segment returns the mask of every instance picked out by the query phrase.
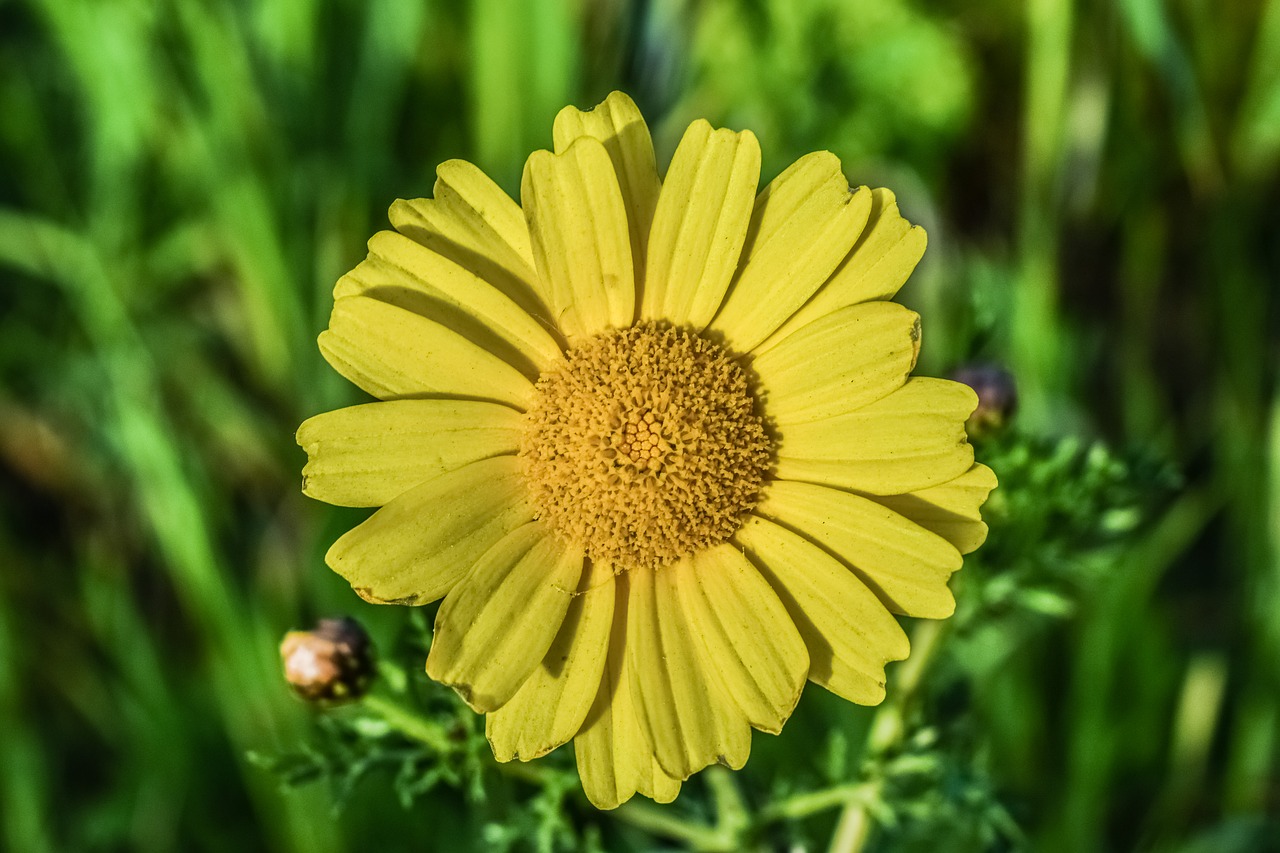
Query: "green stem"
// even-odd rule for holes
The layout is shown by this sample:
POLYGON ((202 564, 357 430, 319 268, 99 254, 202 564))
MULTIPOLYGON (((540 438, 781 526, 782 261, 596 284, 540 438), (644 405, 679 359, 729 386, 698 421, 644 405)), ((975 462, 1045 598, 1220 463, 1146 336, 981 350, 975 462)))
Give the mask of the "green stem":
POLYGON ((739 840, 751 823, 749 812, 730 771, 722 766, 713 766, 706 770, 706 780, 716 804, 717 810, 717 829, 729 845, 728 849, 739 849, 739 840))
POLYGON ((636 800, 632 800, 620 806, 613 812, 613 816, 622 821, 652 834, 669 838, 683 842, 692 849, 700 851, 721 851, 734 849, 724 846, 724 839, 719 829, 679 818, 669 814, 659 806, 636 800))
POLYGON ((869 813, 861 803, 851 802, 841 813, 828 853, 852 853, 862 850, 870 836, 872 823, 869 813))
POLYGON ((705 779, 717 808, 717 821, 714 827, 677 817, 653 805, 632 800, 613 812, 618 819, 651 833, 683 842, 691 849, 708 853, 729 853, 743 849, 742 837, 752 824, 749 811, 729 770, 720 766, 712 766, 705 771, 705 779))
POLYGON ((866 796, 869 788, 868 783, 851 783, 817 791, 796 795, 769 805, 762 809, 760 817, 761 824, 784 820, 792 820, 801 819, 828 809, 846 806, 866 796))
MULTIPOLYGON (((403 704, 382 694, 375 693, 364 697, 364 706, 402 734, 423 744, 437 753, 445 754, 457 750, 457 745, 441 728, 438 724, 403 704)), ((541 767, 514 761, 497 764, 498 771, 505 776, 537 785, 545 784, 549 774, 541 767)))
MULTIPOLYGON (((366 708, 374 712, 385 722, 406 736, 421 743, 438 753, 444 754, 457 750, 457 744, 433 721, 401 703, 384 695, 376 694, 367 695, 363 701, 366 708)), ((505 776, 534 784, 545 784, 549 774, 541 767, 514 761, 496 764, 498 771, 505 776)))
MULTIPOLYGON (((941 647, 947 623, 924 619, 916 624, 912 632, 912 655, 897 667, 891 692, 874 717, 867 741, 867 751, 872 757, 881 755, 900 744, 906 732, 906 713, 920 687, 925 673, 941 647)), ((829 853, 859 853, 871 837, 873 822, 868 806, 878 794, 883 782, 876 780, 858 785, 860 795, 851 797, 846 801, 829 848, 829 853)))
POLYGON ((385 722, 406 736, 423 744, 437 752, 444 753, 451 751, 452 745, 448 737, 437 724, 411 709, 388 697, 372 692, 363 699, 364 706, 375 713, 385 722))

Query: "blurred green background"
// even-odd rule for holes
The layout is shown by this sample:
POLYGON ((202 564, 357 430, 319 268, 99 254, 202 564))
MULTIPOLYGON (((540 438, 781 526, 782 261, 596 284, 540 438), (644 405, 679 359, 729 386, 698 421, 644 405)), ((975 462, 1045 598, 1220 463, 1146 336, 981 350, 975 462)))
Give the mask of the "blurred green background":
MULTIPOLYGON (((1002 476, 990 544, 970 562, 971 589, 930 699, 913 712, 946 750, 963 752, 967 775, 929 777, 960 794, 880 817, 883 849, 1247 850, 1280 848, 1280 0, 996 0, 987 3, 832 0, 522 2, 518 0, 0 0, 0 848, 8 850, 441 850, 536 843, 501 834, 529 813, 519 782, 493 777, 489 797, 443 784, 404 809, 384 777, 371 773, 337 817, 323 785, 281 792, 278 779, 247 758, 308 743, 318 718, 283 687, 275 647, 284 631, 333 612, 357 615, 384 644, 403 630, 410 611, 363 604, 321 561, 328 543, 361 516, 304 500, 292 432, 304 417, 360 399, 321 359, 313 341, 327 321, 333 282, 360 259, 393 198, 429 195, 437 162, 470 158, 514 193, 526 153, 550 145, 551 120, 563 104, 592 105, 615 87, 631 93, 651 122, 661 164, 693 117, 758 133, 767 179, 810 149, 838 153, 852 182, 893 187, 905 215, 929 229, 930 250, 901 298, 924 313, 923 373, 939 375, 974 359, 1008 366, 1023 401, 1012 432, 978 449, 1002 476), (961 824, 980 809, 1006 830, 944 835, 946 807, 961 824)), ((780 739, 760 737, 741 782, 758 817, 781 795, 858 777, 870 714, 811 688, 780 739)), ((683 843, 592 812, 568 794, 560 816, 605 849, 683 843)), ((752 835, 765 848, 822 849, 836 830, 836 811, 752 835)), ((705 782, 693 779, 671 813, 698 816, 705 782)))

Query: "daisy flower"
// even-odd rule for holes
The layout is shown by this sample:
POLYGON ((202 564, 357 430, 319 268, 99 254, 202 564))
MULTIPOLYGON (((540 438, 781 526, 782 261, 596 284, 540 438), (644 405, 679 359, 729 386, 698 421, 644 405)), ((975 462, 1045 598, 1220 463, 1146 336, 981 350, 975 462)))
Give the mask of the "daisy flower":
POLYGON ((617 91, 591 111, 566 107, 554 121, 554 151, 536 151, 526 161, 518 204, 472 164, 452 160, 439 166, 434 198, 394 202, 390 230, 373 235, 366 260, 340 279, 320 350, 335 370, 380 401, 318 415, 301 425, 305 494, 336 505, 381 508, 334 543, 325 560, 368 602, 420 605, 442 598, 426 668, 486 718, 486 731, 498 761, 534 759, 572 740, 585 792, 596 806, 611 809, 637 793, 670 802, 686 777, 715 761, 739 769, 748 759, 752 728, 777 734, 809 680, 859 705, 885 697, 885 664, 908 655, 908 641, 894 614, 942 619, 955 609, 947 579, 987 534, 978 509, 996 483, 990 470, 975 462, 963 427, 977 400, 965 384, 910 376, 920 348, 919 317, 891 300, 924 252, 925 233, 902 218, 891 191, 850 187, 834 154, 803 156, 759 192, 760 150, 755 135, 693 122, 660 179, 649 131, 632 100, 617 91))

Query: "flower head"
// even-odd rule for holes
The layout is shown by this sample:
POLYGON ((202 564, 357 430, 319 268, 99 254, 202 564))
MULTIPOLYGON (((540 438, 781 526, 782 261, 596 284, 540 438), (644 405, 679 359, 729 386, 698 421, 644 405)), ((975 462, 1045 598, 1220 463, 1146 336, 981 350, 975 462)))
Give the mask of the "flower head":
POLYGON ((554 151, 536 151, 526 163, 519 206, 473 165, 455 160, 440 165, 433 199, 395 202, 389 230, 370 239, 368 258, 340 280, 320 351, 339 372, 381 401, 314 416, 297 433, 309 455, 303 491, 328 503, 382 508, 334 543, 326 559, 369 602, 422 604, 442 598, 426 670, 487 716, 486 730, 498 760, 535 759, 572 739, 584 788, 594 804, 610 809, 638 792, 662 802, 676 797, 682 780, 715 760, 739 768, 748 758, 751 728, 778 733, 809 679, 854 702, 874 705, 885 696, 884 664, 907 657, 908 641, 893 614, 942 618, 955 608, 946 580, 987 534, 978 509, 996 482, 966 443, 964 423, 977 401, 969 387, 947 380, 911 378, 921 339, 918 316, 890 301, 923 254, 926 235, 901 217, 892 192, 849 187, 836 157, 823 151, 803 157, 757 193, 761 154, 753 134, 691 124, 661 180, 648 131, 631 99, 616 92, 593 110, 563 109, 554 126, 554 151))

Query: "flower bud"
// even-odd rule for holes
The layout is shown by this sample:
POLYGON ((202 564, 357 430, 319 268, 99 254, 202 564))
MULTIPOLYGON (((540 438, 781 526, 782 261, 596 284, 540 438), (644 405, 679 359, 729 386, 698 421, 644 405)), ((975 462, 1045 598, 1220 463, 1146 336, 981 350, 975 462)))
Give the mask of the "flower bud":
POLYGON ((975 391, 979 399, 978 406, 967 422, 967 429, 972 437, 984 437, 1000 431, 1012 419, 1017 407, 1017 390, 1013 376, 1009 371, 997 365, 978 363, 960 367, 951 373, 950 378, 969 386, 975 391))
POLYGON ((320 703, 337 703, 360 698, 367 690, 374 674, 373 649, 367 634, 356 620, 344 617, 321 619, 312 631, 288 631, 281 644, 280 651, 286 680, 297 694, 309 701, 320 703))

